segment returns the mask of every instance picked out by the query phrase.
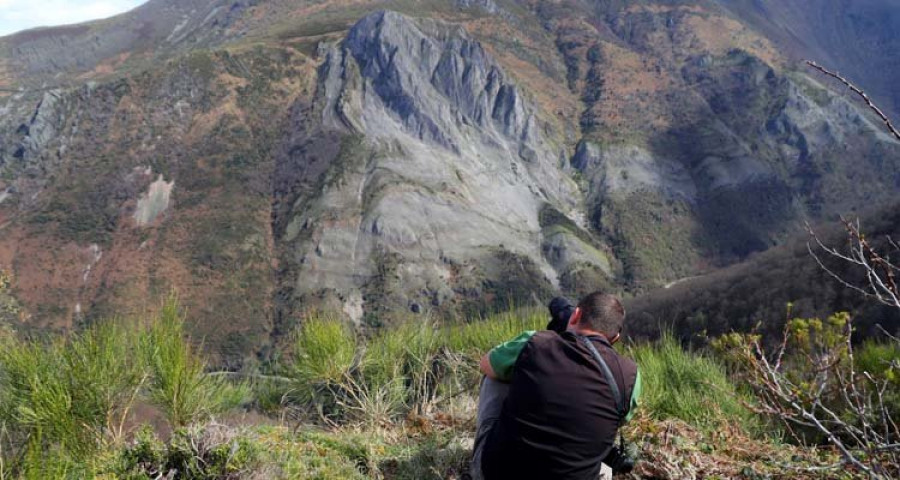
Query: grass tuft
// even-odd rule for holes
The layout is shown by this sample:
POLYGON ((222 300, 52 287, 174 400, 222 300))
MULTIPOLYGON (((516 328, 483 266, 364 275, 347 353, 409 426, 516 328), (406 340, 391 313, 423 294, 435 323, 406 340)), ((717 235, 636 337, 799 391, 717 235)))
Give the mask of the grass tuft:
POLYGON ((734 423, 750 429, 754 428, 754 416, 742 403, 742 396, 729 379, 723 367, 710 357, 686 351, 672 335, 665 334, 654 344, 643 344, 631 347, 629 353, 637 363, 641 371, 643 387, 641 408, 650 413, 656 419, 678 419, 707 430, 721 427, 725 423, 734 423))

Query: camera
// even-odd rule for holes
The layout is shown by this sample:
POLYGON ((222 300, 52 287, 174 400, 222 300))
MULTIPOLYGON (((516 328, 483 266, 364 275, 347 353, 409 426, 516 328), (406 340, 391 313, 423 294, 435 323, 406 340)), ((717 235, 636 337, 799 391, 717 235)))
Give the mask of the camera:
POLYGON ((576 307, 565 297, 557 297, 552 299, 548 307, 550 313, 551 319, 547 326, 547 330, 555 331, 557 333, 565 332, 570 318, 574 312, 576 307))
POLYGON ((612 449, 603 461, 607 465, 617 474, 624 473, 629 473, 634 469, 638 456, 638 450, 637 445, 630 443, 625 443, 623 438, 620 436, 618 444, 614 445, 612 449))

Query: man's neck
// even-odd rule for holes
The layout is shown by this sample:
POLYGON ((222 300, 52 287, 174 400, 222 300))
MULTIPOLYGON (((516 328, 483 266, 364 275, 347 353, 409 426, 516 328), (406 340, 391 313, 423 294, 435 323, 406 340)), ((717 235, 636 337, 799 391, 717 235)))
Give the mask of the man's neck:
POLYGON ((588 328, 581 328, 575 327, 568 330, 577 335, 588 336, 599 336, 608 342, 610 341, 607 335, 601 332, 588 328))

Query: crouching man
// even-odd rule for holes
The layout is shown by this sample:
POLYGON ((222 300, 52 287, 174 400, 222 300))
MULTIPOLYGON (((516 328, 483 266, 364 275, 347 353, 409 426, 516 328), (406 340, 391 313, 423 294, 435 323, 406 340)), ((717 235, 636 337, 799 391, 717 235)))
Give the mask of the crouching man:
POLYGON ((569 318, 566 330, 560 333, 552 331, 528 331, 490 350, 481 360, 480 369, 485 376, 479 397, 478 424, 471 474, 476 479, 494 480, 511 479, 597 480, 603 463, 614 449, 617 431, 634 413, 641 390, 640 374, 635 363, 615 352, 612 347, 620 338, 625 315, 621 302, 613 295, 595 292, 582 299, 569 318))

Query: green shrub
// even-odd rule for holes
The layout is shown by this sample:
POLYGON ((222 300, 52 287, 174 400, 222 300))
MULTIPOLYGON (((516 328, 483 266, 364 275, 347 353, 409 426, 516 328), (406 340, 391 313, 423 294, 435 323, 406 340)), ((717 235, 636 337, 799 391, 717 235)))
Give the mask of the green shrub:
POLYGON ((897 368, 897 362, 900 361, 900 346, 896 343, 888 343, 869 340, 855 349, 856 370, 869 372, 875 377, 887 380, 900 387, 900 372, 897 368))
POLYGON ((151 430, 146 428, 139 431, 131 445, 123 449, 109 471, 120 478, 135 480, 139 479, 168 478, 173 474, 180 478, 203 480, 224 480, 245 478, 260 465, 261 447, 252 438, 233 428, 212 424, 201 427, 197 426, 176 430, 167 443, 161 442, 151 430))
POLYGON ((149 376, 148 370, 133 353, 138 349, 140 331, 130 324, 125 325, 120 321, 113 320, 97 324, 79 335, 74 336, 64 351, 63 356, 68 376, 75 384, 72 389, 72 401, 91 421, 85 423, 103 426, 112 438, 118 442, 124 435, 124 425, 130 409, 149 376))
POLYGON ((232 389, 225 378, 205 374, 206 364, 198 349, 192 345, 186 337, 183 318, 179 312, 178 302, 174 299, 168 299, 143 340, 142 350, 151 375, 148 387, 149 398, 156 405, 161 408, 170 424, 177 428, 202 420, 213 414, 226 409, 235 403, 235 397, 241 396, 242 388, 232 389))
MULTIPOLYGON (((56 457, 85 458, 107 442, 117 442, 123 437, 125 420, 146 378, 146 371, 131 353, 136 344, 134 329, 123 326, 117 321, 94 326, 68 340, 58 339, 50 342, 24 341, 9 337, 0 342, 0 420, 9 428, 12 441, 8 441, 7 449, 23 448, 27 450, 26 460, 32 455, 43 456, 53 448, 56 457)), ((25 460, 23 469, 30 464, 25 460)))
POLYGON ((357 343, 356 336, 350 327, 335 316, 319 315, 308 318, 303 322, 296 335, 294 346, 292 372, 300 383, 340 383, 355 364, 357 349, 357 343))
POLYGON ((723 367, 711 358, 698 353, 685 351, 673 336, 665 334, 656 343, 636 345, 630 348, 630 354, 638 364, 642 375, 642 408, 656 419, 676 418, 698 427, 712 429, 720 426, 723 421, 734 422, 752 430, 755 417, 741 403, 741 395, 729 379, 723 367))
POLYGON ((177 301, 171 299, 164 304, 160 314, 145 325, 115 320, 98 323, 68 337, 47 340, 21 339, 12 334, 0 335, 0 463, 0 473, 12 472, 26 478, 85 478, 93 459, 109 447, 121 444, 127 433, 126 426, 132 406, 139 399, 148 399, 161 408, 173 426, 178 427, 203 419, 209 415, 244 403, 248 396, 247 384, 230 384, 225 377, 206 374, 202 355, 185 337, 183 320, 178 313, 177 301))
POLYGON ((351 373, 357 363, 357 338, 349 325, 343 322, 337 316, 322 315, 310 316, 295 332, 294 347, 287 369, 287 375, 294 381, 289 397, 301 406, 313 408, 320 417, 337 418, 344 416, 347 412, 343 406, 348 400, 348 393, 358 392, 362 395, 367 394, 359 388, 363 385, 354 382, 351 373))
POLYGON ((437 332, 430 321, 408 321, 393 328, 385 329, 367 343, 362 361, 362 381, 370 388, 382 391, 386 400, 394 404, 394 410, 426 400, 434 380, 433 370, 441 345, 437 332))
POLYGON ((306 320, 297 331, 293 359, 287 374, 294 380, 295 401, 314 408, 318 413, 332 420, 354 420, 369 424, 385 424, 406 413, 432 410, 442 399, 451 398, 463 391, 472 391, 478 382, 477 359, 490 348, 529 329, 543 328, 547 318, 535 310, 521 310, 497 315, 464 325, 452 325, 438 328, 429 321, 407 321, 381 330, 367 342, 359 342, 349 325, 335 316, 317 315, 306 320))
POLYGON ((867 372, 879 383, 884 382, 890 387, 884 390, 883 398, 891 418, 896 418, 900 413, 900 344, 894 342, 890 343, 868 340, 855 350, 854 359, 857 372, 867 372))

